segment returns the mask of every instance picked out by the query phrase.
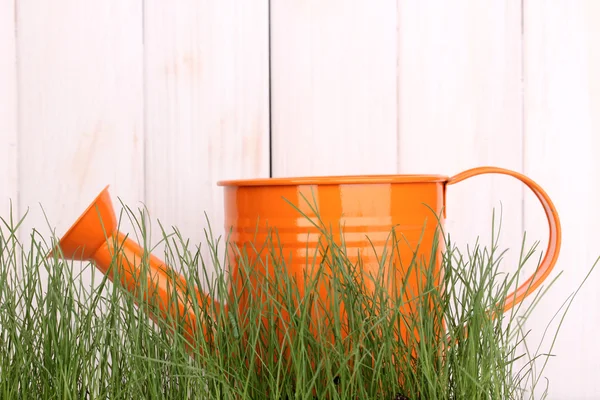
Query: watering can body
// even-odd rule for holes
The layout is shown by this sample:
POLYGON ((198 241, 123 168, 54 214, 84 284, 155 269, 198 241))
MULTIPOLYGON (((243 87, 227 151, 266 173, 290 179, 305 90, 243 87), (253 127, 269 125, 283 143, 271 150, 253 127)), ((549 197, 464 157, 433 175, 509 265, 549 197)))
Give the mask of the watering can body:
MULTIPOLYGON (((224 187, 225 213, 225 228, 229 234, 231 272, 235 290, 250 292, 259 286, 259 276, 269 276, 269 253, 261 246, 269 240, 278 249, 288 274, 295 280, 300 297, 304 294, 307 269, 323 260, 321 248, 323 228, 328 229, 335 241, 342 244, 348 260, 353 264, 360 260, 362 274, 378 276, 382 254, 390 255, 389 265, 394 265, 392 278, 385 282, 390 293, 401 287, 406 298, 418 296, 423 272, 416 268, 406 270, 415 259, 431 262, 432 276, 439 276, 441 245, 431 253, 444 222, 446 193, 448 186, 473 176, 491 173, 508 175, 519 179, 533 191, 540 201, 548 218, 550 237, 545 256, 534 274, 505 299, 504 309, 508 310, 531 293, 544 281, 555 265, 560 249, 561 231, 559 218, 552 202, 542 188, 529 178, 517 172, 493 167, 482 167, 468 170, 453 177, 437 175, 393 175, 257 179, 222 181, 217 184, 224 187), (256 273, 248 277, 242 274, 238 264, 242 253, 256 273), (401 239, 394 243, 389 240, 392 231, 401 239), (394 250, 388 248, 393 244, 398 247, 394 250)), ((145 255, 139 245, 117 230, 116 219, 106 187, 59 242, 61 256, 69 259, 92 260, 101 271, 113 279, 113 272, 108 271, 114 256, 119 253, 116 264, 120 279, 133 293, 140 289, 138 283, 142 260, 150 267, 147 277, 153 283, 154 293, 168 305, 169 287, 175 285, 185 287, 186 282, 161 260, 153 255, 145 255)), ((152 318, 166 318, 174 313, 185 313, 184 329, 191 341, 197 333, 198 319, 183 298, 175 307, 162 307, 152 318)), ((205 304, 210 303, 218 310, 228 309, 196 289, 195 295, 205 304)), ((314 288, 326 303, 330 295, 327 284, 314 288)), ((242 295, 237 304, 239 312, 247 307, 250 295, 242 295)), ((284 327, 277 335, 282 340, 284 327)))

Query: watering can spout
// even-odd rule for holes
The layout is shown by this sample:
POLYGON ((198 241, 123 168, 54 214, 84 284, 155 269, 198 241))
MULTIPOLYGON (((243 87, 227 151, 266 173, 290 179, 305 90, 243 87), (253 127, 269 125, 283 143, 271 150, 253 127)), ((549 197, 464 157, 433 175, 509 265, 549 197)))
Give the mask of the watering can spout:
POLYGON ((207 329, 195 313, 192 302, 187 293, 192 289, 199 309, 219 311, 223 306, 196 288, 190 288, 183 277, 170 268, 165 262, 152 254, 148 254, 140 245, 117 229, 117 221, 107 185, 64 235, 49 256, 78 261, 92 261, 95 266, 113 282, 117 277, 127 291, 132 294, 137 304, 143 302, 145 306, 152 304, 150 316, 155 322, 168 320, 173 327, 183 327, 184 336, 192 346, 197 337, 198 326, 202 328, 205 338, 208 333, 207 329), (174 288, 177 287, 177 302, 173 301, 174 288))
POLYGON ((57 252, 59 257, 79 261, 86 261, 93 260, 93 256, 107 240, 111 236, 115 233, 117 225, 116 217, 108 190, 108 186, 106 186, 76 221, 61 238, 58 246, 50 253, 49 258, 57 252))

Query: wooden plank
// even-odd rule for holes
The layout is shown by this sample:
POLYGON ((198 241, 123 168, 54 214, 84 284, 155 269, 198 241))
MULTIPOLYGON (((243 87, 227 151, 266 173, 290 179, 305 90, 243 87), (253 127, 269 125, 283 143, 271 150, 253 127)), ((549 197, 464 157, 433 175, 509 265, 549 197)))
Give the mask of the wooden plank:
MULTIPOLYGON (((47 240, 50 228, 56 229, 56 235, 62 235, 99 192, 109 183, 117 211, 121 211, 118 196, 128 205, 135 208, 143 198, 143 79, 142 2, 112 0, 102 1, 84 1, 60 0, 51 2, 39 2, 23 1, 18 3, 18 39, 20 115, 19 187, 21 212, 31 208, 22 234, 28 235, 31 228, 38 229, 47 240), (49 227, 42 212, 42 206, 49 219, 49 227)), ((129 220, 123 220, 122 228, 131 233, 129 220)))
POLYGON ((2 174, 0 174, 0 216, 8 221, 10 217, 12 204, 12 214, 15 219, 19 218, 17 182, 18 177, 17 164, 17 114, 18 110, 17 103, 16 45, 15 24, 15 2, 6 0, 1 0, 0 5, 0 89, 0 144, 0 157, 2 174))
MULTIPOLYGON (((269 108, 268 47, 269 43, 268 0, 241 2, 230 0, 215 2, 201 2, 189 0, 171 2, 148 2, 145 7, 147 166, 147 203, 154 222, 158 220, 168 228, 175 225, 185 238, 189 238, 192 252, 200 244, 206 249, 204 230, 208 228, 205 212, 216 236, 223 234, 223 190, 215 184, 219 179, 269 177, 269 108)), ((158 255, 162 250, 165 246, 159 246, 158 255)))
MULTIPOLYGON (((526 1, 524 10, 525 120, 525 171, 545 189, 554 201, 562 222, 563 240, 559 261, 552 276, 564 271, 547 296, 539 305, 526 327, 533 329, 531 342, 538 344, 543 331, 561 305, 577 287, 600 254, 600 234, 595 226, 600 219, 600 187, 600 162, 598 155, 600 148, 600 35, 600 3, 594 0, 576 2, 564 1, 548 3, 537 1, 526 1)), ((562 327, 550 361, 544 372, 550 383, 549 398, 598 398, 600 394, 600 383, 597 378, 600 362, 597 340, 597 328, 600 323, 600 309, 596 308, 598 271, 594 272, 572 305, 562 327)), ((525 193, 525 226, 530 242, 538 239, 542 250, 547 246, 548 224, 536 197, 525 193)), ((547 334, 540 351, 548 351, 553 335, 547 334)), ((549 328, 549 333, 554 333, 560 321, 553 321, 549 328)), ((538 361, 539 367, 544 362, 543 358, 538 361)))
MULTIPOLYGON (((475 1, 461 0, 453 2, 401 2, 398 12, 399 20, 399 170, 403 173, 430 173, 452 175, 473 167, 489 165, 522 171, 522 125, 520 7, 518 2, 479 3, 475 1)), ((508 249, 501 269, 505 271, 516 271, 521 243, 522 229, 522 208, 521 199, 523 187, 517 180, 503 175, 483 175, 448 187, 446 228, 462 252, 466 254, 466 244, 473 246, 479 236, 480 244, 490 247, 492 230, 492 212, 496 209, 496 224, 502 222, 499 244, 500 250, 508 249), (502 221, 498 216, 502 210, 502 221)))
POLYGON ((397 61, 396 6, 395 1, 379 1, 308 0, 304 1, 271 1, 272 135, 272 176, 390 173, 395 173, 397 169, 396 65, 397 61))

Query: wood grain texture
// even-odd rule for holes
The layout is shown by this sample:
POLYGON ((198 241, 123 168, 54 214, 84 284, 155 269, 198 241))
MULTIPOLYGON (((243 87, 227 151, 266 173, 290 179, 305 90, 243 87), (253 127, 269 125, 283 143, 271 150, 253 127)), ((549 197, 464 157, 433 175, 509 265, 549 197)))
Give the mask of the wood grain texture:
POLYGON ((273 176, 388 173, 395 173, 397 164, 396 81, 397 45, 396 2, 388 0, 375 2, 366 0, 343 1, 339 0, 314 0, 292 1, 271 1, 271 17, 272 135, 272 160, 273 176))
MULTIPOLYGON (((29 235, 29 228, 34 227, 44 235, 54 228, 57 235, 62 235, 101 190, 109 184, 116 209, 120 211, 119 197, 130 207, 138 207, 143 199, 143 106, 142 7, 141 2, 113 0, 97 1, 62 0, 50 2, 38 2, 26 0, 18 2, 18 36, 20 124, 19 160, 20 179, 19 184, 21 212, 30 209, 22 235, 29 235), (49 219, 47 224, 41 207, 49 219)), ((125 232, 131 232, 129 220, 123 220, 122 226, 125 232)))
MULTIPOLYGON (((489 165, 521 171, 522 167, 522 125, 520 7, 518 2, 502 1, 484 4, 476 1, 462 0, 451 2, 399 2, 399 77, 398 81, 399 103, 399 172, 404 173, 428 173, 453 175, 469 168, 489 165)), ((482 175, 448 187, 446 228, 462 252, 466 252, 466 244, 473 246, 478 237, 482 245, 490 247, 492 228, 492 212, 496 210, 496 228, 502 222, 499 244, 500 250, 508 249, 501 270, 516 271, 521 244, 522 214, 521 196, 523 188, 520 182, 504 175, 482 175)))
POLYGON ((18 177, 17 164, 17 142, 18 138, 17 115, 18 105, 17 94, 16 45, 15 22, 14 18, 15 14, 14 0, 0 0, 0 158, 1 162, 0 187, 0 216, 8 221, 12 212, 16 220, 19 216, 17 182, 18 177))
MULTIPOLYGON (((540 304, 527 327, 533 329, 532 343, 539 343, 543 329, 571 293, 576 289, 600 254, 600 234, 596 226, 600 218, 600 160, 598 156, 600 149, 600 35, 600 3, 594 0, 573 2, 563 1, 549 3, 526 0, 524 9, 525 121, 525 171, 542 185, 554 201, 561 219, 563 231, 562 251, 554 275, 564 271, 547 296, 540 304)), ((568 313, 552 352, 555 356, 543 373, 550 381, 549 399, 582 398, 600 398, 600 385, 597 376, 600 369, 600 348, 597 331, 600 324, 600 313, 598 293, 599 272, 595 271, 576 298, 568 313)), ((540 246, 545 249, 548 232, 546 219, 534 196, 525 193, 525 227, 530 240, 541 240, 540 246)), ((549 349, 551 337, 543 341, 542 350, 549 349)), ((550 327, 552 333, 558 326, 558 321, 553 321, 550 327)))
MULTIPOLYGON (((223 189, 216 184, 219 179, 236 178, 269 177, 269 171, 268 0, 243 2, 228 0, 215 2, 205 1, 182 0, 171 2, 148 2, 145 7, 146 113, 147 139, 146 157, 147 203, 154 223, 158 220, 167 227, 176 226, 184 237, 189 238, 192 252, 202 241, 202 248, 206 248, 204 229, 208 228, 206 215, 216 236, 223 234, 223 189)), ((159 231, 153 238, 159 240, 159 231)))

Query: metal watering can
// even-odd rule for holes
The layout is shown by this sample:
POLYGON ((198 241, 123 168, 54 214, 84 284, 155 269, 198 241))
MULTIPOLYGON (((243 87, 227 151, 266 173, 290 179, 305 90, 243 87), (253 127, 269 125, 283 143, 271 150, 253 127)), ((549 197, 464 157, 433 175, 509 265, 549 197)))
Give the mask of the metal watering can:
MULTIPOLYGON (((259 246, 267 240, 268 227, 278 229, 277 242, 284 253, 293 256, 287 263, 287 273, 295 276, 300 294, 304 292, 302 277, 319 243, 319 233, 309 218, 315 218, 315 207, 323 224, 339 229, 343 235, 348 258, 355 263, 359 251, 364 273, 376 275, 380 265, 377 259, 387 244, 390 232, 394 230, 404 238, 401 250, 393 255, 399 265, 409 265, 415 255, 410 246, 420 244, 417 256, 429 260, 436 231, 444 223, 446 188, 476 175, 495 173, 508 175, 519 179, 533 191, 543 206, 549 225, 549 240, 545 256, 533 275, 506 297, 504 312, 519 303, 539 286, 551 272, 558 258, 561 242, 561 228, 559 218, 551 200, 544 190, 530 178, 514 171, 493 167, 481 167, 468 170, 452 177, 437 175, 386 175, 249 179, 217 182, 224 187, 225 228, 231 231, 230 242, 240 248, 249 248, 254 242, 259 246), (316 201, 312 207, 302 200, 307 198, 316 201), (431 218, 434 212, 441 219, 431 218)), ((154 255, 145 255, 141 245, 117 230, 117 222, 107 186, 58 242, 64 258, 93 262, 98 269, 113 281, 115 267, 128 291, 137 293, 142 260, 145 256, 149 270, 148 280, 163 303, 167 304, 174 285, 186 286, 184 279, 154 255), (113 255, 121 254, 112 266, 113 255)), ((159 315, 150 315, 152 319, 164 318, 177 312, 187 316, 182 322, 187 339, 192 340, 197 333, 198 317, 184 300, 180 300, 176 310, 161 308, 159 315)), ((396 271, 393 280, 401 280, 413 290, 412 296, 419 291, 418 282, 423 272, 414 268, 407 277, 405 271, 396 271)), ((228 304, 222 304, 196 289, 195 295, 220 310, 228 311, 228 304)), ((240 272, 235 257, 231 257, 233 276, 239 276, 240 272)), ((321 286, 318 295, 325 300, 330 295, 325 286, 321 286)), ((242 311, 247 305, 247 298, 242 297, 237 305, 242 311)), ((438 256, 433 268, 440 269, 440 257, 438 256)), ((257 280, 263 271, 247 279, 257 280)), ((264 264, 254 263, 255 268, 264 269, 264 264)), ((248 258, 265 257, 256 253, 248 258)), ((254 281, 249 286, 255 286, 260 282, 254 281)), ((442 252, 441 246, 435 251, 442 252)))

